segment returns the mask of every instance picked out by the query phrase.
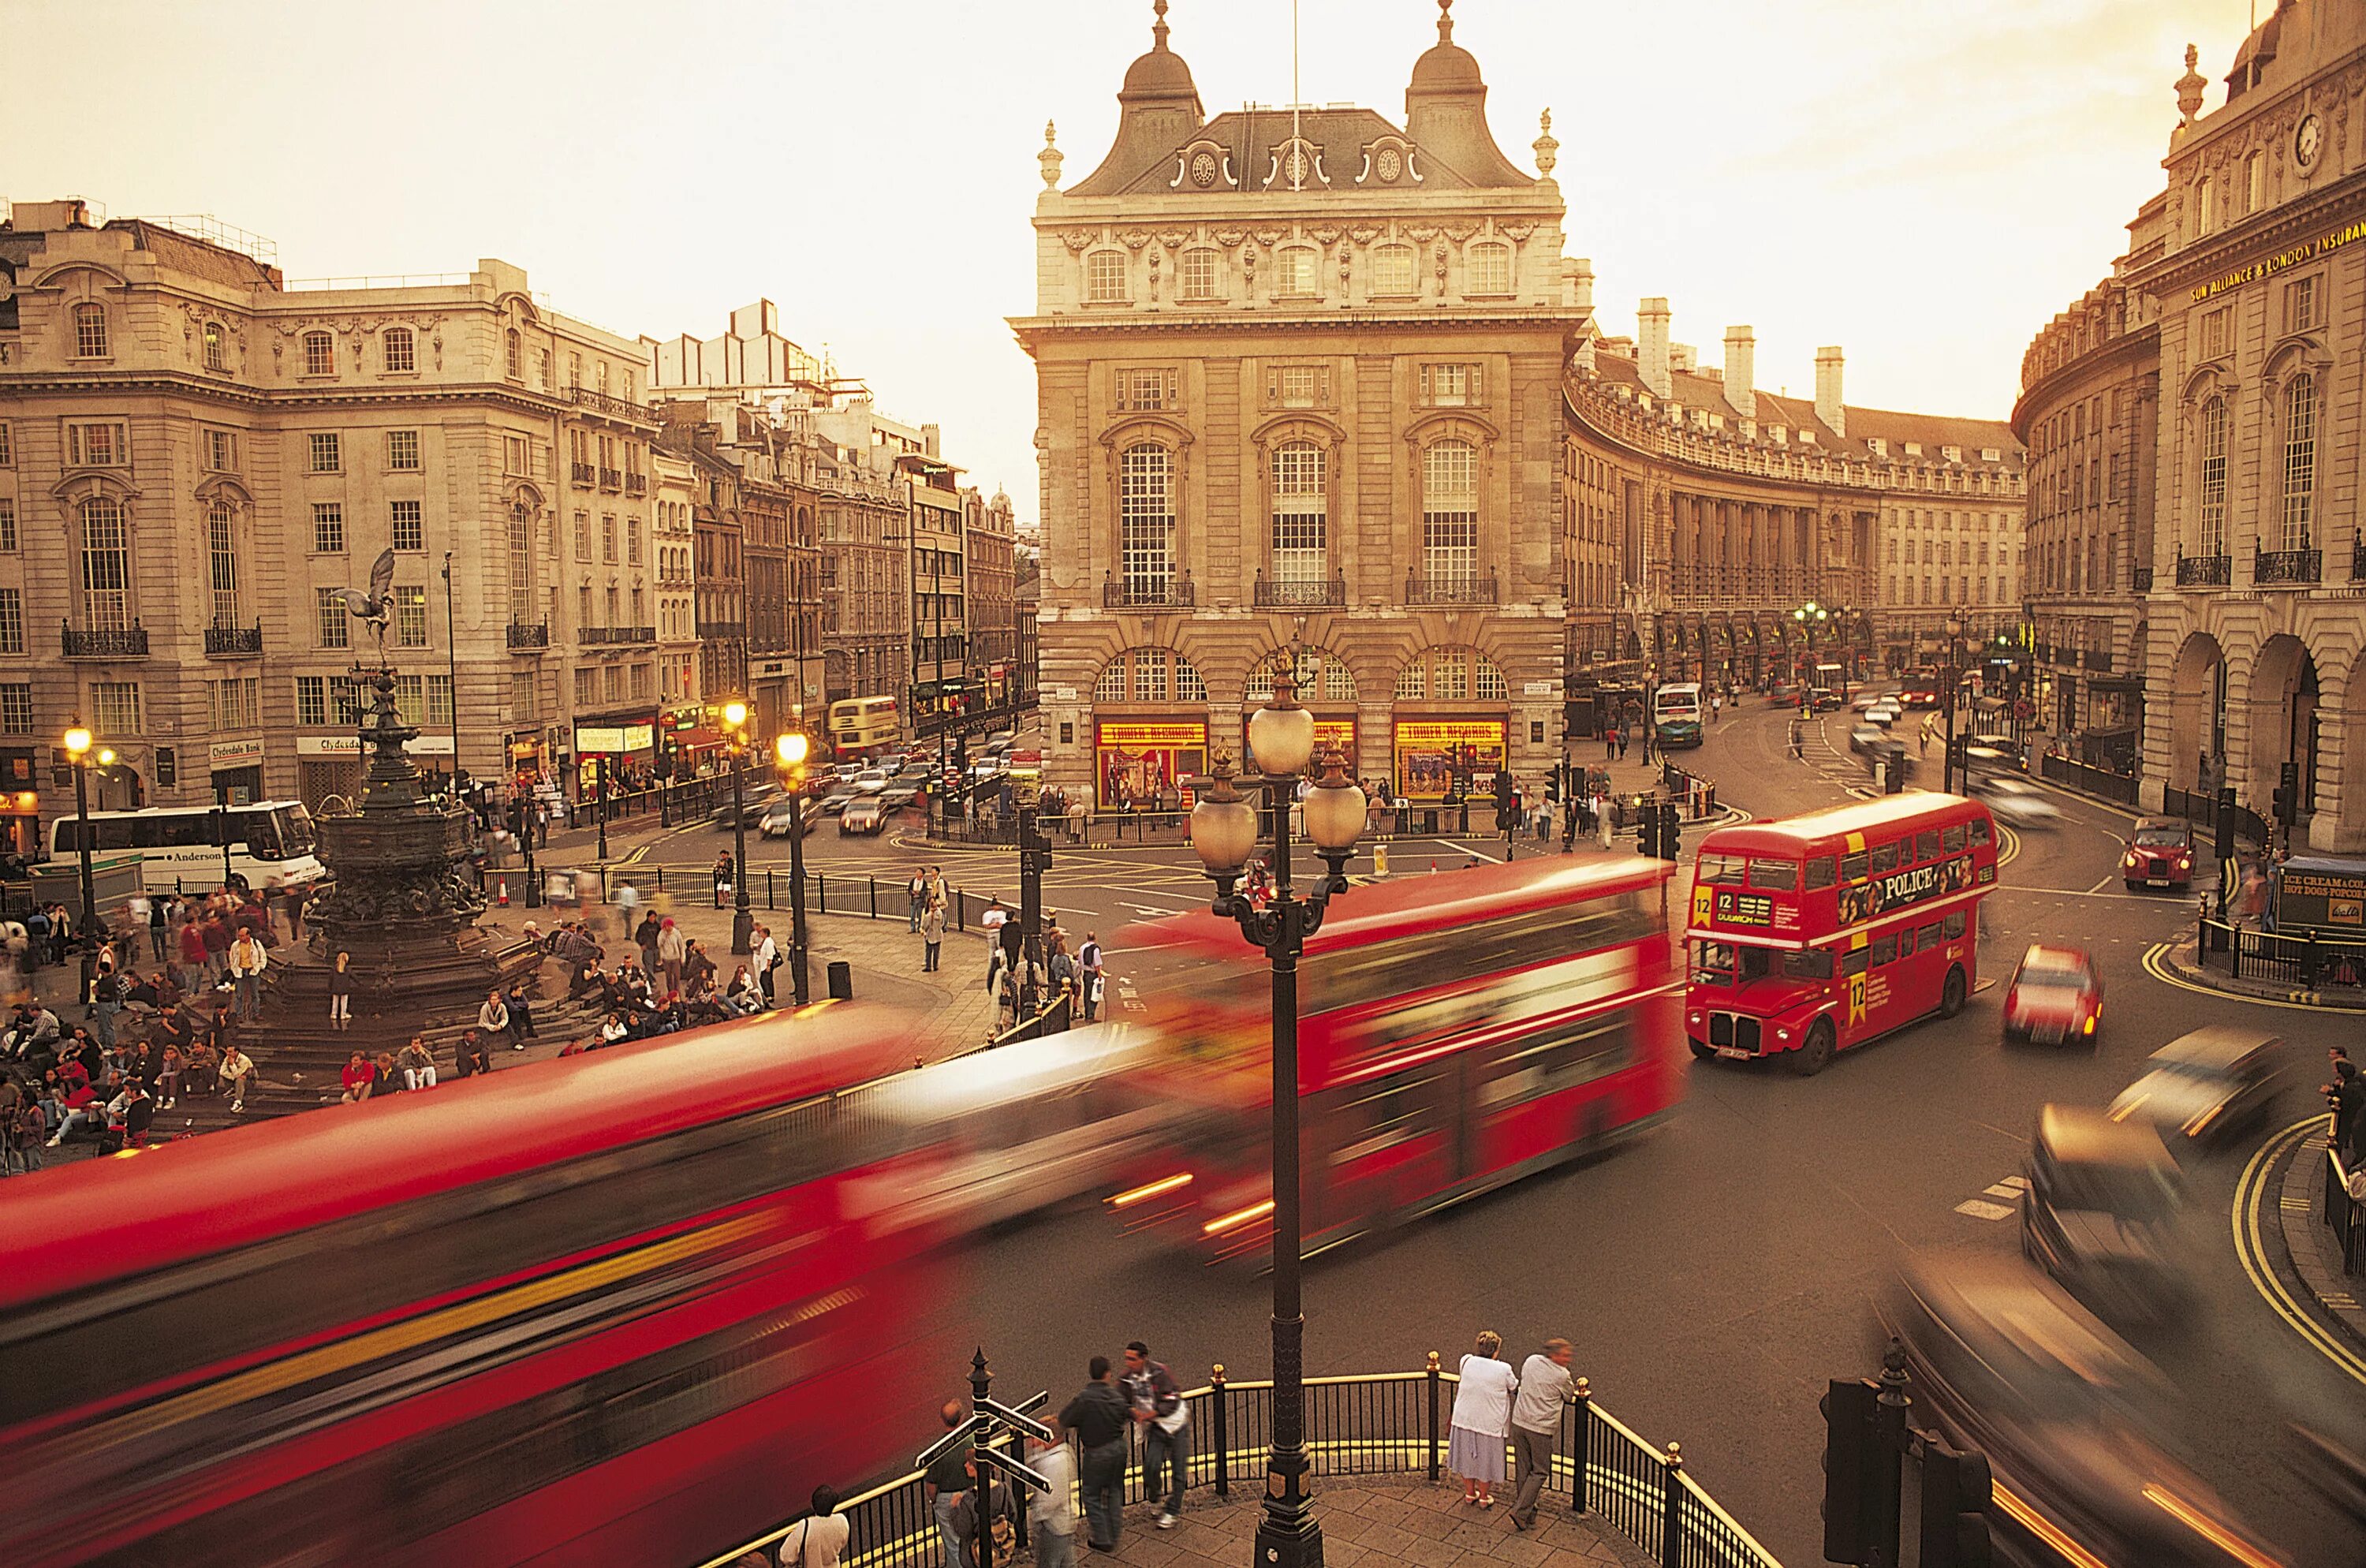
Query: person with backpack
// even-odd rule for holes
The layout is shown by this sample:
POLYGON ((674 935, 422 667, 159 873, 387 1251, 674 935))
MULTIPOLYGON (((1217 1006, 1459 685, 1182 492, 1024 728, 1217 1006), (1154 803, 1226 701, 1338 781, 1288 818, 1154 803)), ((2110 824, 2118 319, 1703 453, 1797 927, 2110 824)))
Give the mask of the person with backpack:
POLYGON ((961 1544, 963 1568, 1008 1568, 1015 1553, 1017 1506, 1010 1485, 997 1473, 986 1477, 987 1556, 979 1556, 978 1490, 979 1479, 974 1453, 964 1454, 963 1472, 967 1481, 952 1510, 953 1525, 961 1544))
POLYGON ((1144 1489, 1146 1496, 1160 1497, 1163 1477, 1164 1490, 1156 1528, 1171 1530, 1178 1522, 1190 1450, 1187 1415, 1177 1382, 1166 1366, 1150 1359, 1145 1343, 1138 1339, 1126 1346, 1124 1388, 1134 1421, 1144 1428, 1144 1489))

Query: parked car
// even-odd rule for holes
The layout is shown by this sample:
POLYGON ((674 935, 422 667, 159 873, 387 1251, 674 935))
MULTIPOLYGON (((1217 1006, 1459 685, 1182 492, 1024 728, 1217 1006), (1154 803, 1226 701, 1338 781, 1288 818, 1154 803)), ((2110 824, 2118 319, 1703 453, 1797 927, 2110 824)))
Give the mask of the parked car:
POLYGON ((785 795, 775 799, 768 805, 757 825, 762 837, 768 839, 786 837, 791 831, 797 811, 801 807, 806 830, 810 831, 823 813, 822 801, 815 796, 793 797, 785 795))
POLYGON ((856 833, 877 834, 884 829, 887 813, 877 796, 859 796, 848 803, 839 817, 839 831, 843 836, 856 833))
POLYGON ((2173 1260, 2176 1216, 2182 1198, 2182 1175, 2158 1134, 2146 1123, 2119 1121, 2089 1107, 2043 1106, 2024 1170, 2028 1182, 2022 1201, 2022 1247, 2026 1256, 2105 1319, 2146 1324, 2162 1319, 2183 1298, 2183 1272, 2173 1260))
POLYGON ((2279 1088, 2282 1043, 2279 1036, 2236 1025, 2211 1025, 2182 1035, 2150 1055, 2146 1071, 2112 1101, 2108 1113, 2113 1122, 2148 1123, 2174 1147, 2216 1144, 2237 1137, 2259 1124, 2270 1111, 2279 1088))
POLYGON ((1849 746, 1852 752, 1863 755, 1875 744, 1887 739, 1885 731, 1879 727, 1867 723, 1860 723, 1852 728, 1849 739, 1849 746))
POLYGON ((2060 819, 2060 810, 2051 796, 2020 774, 2006 772, 1969 773, 1969 790, 1986 802, 1996 818, 2014 827, 2040 827, 2056 825, 2060 819))
POLYGON ((2027 949, 2013 975, 2004 1001, 2003 1026, 2006 1036, 2052 1045, 2073 1040, 2092 1043, 2099 1027, 2102 1005, 2102 986, 2091 959, 2085 950, 2035 943, 2027 949))
POLYGON ((2194 847, 2191 824, 2180 818, 2147 817, 2137 820, 2121 863, 2126 887, 2132 891, 2142 887, 2181 888, 2191 886, 2194 847))

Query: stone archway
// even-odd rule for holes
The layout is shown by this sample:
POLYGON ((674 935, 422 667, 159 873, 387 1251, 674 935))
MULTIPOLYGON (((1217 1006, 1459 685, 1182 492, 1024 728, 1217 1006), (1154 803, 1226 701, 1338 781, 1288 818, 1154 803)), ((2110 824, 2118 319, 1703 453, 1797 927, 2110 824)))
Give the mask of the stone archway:
POLYGON ((2253 662, 2246 694, 2248 732, 2247 750, 2248 800, 2264 806, 2279 784, 2282 764, 2288 761, 2297 766, 2300 794, 2297 811, 2304 821, 2314 811, 2320 736, 2318 705, 2320 691, 2315 660, 2304 644, 2287 633, 2270 637, 2253 662))
POLYGON ((2188 637, 2178 652, 2170 686, 2170 751, 2168 775, 2172 788, 2189 791, 2209 790, 2220 775, 2225 750, 2226 668, 2223 651, 2214 636, 2198 631, 2188 637), (2203 757, 2211 759, 2205 778, 2203 757))

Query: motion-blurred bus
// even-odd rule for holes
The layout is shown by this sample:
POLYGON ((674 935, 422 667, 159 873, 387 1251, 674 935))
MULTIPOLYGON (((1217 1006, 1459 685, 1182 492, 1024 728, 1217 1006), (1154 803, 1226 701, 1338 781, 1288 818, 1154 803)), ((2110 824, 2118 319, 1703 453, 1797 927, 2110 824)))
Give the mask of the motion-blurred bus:
POLYGON ((900 728, 896 701, 890 696, 844 698, 830 705, 827 719, 828 738, 835 760, 868 759, 894 744, 899 737, 900 728))

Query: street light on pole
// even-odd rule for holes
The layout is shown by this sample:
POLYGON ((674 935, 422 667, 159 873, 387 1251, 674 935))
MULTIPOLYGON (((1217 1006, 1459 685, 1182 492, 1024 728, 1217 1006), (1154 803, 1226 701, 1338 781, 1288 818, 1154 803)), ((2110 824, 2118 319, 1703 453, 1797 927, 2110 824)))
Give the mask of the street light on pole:
POLYGON ((78 923, 87 923, 95 908, 91 837, 86 779, 93 733, 77 719, 72 722, 62 739, 74 773, 80 882, 82 908, 78 923))
POLYGON ((735 955, 751 953, 752 915, 749 896, 746 859, 744 808, 744 785, 747 742, 746 728, 750 715, 747 702, 736 699, 727 702, 721 710, 724 722, 731 736, 734 851, 733 883, 735 890, 731 951, 735 955))
POLYGON ((1273 1300, 1273 1409, 1264 1512, 1256 1531, 1255 1555, 1258 1568, 1312 1568, 1322 1562, 1321 1536, 1306 1491, 1302 1343, 1300 1102, 1297 1021, 1297 962, 1334 894, 1346 890, 1344 867, 1366 822, 1367 798, 1345 773, 1344 758, 1335 745, 1325 754, 1321 776, 1302 805, 1304 825, 1329 873, 1312 894, 1294 898, 1290 882, 1290 812, 1301 775, 1313 757, 1317 730, 1312 714, 1295 703, 1293 670, 1277 671, 1274 697, 1251 716, 1248 743, 1261 774, 1243 781, 1264 788, 1271 823, 1274 874, 1272 899, 1262 911, 1234 891, 1257 839, 1256 807, 1235 790, 1231 758, 1222 751, 1191 817, 1191 844, 1217 888, 1212 911, 1234 919, 1249 942, 1267 953, 1271 969, 1273 1300))
POLYGON ((1829 610, 1811 600, 1792 612, 1794 619, 1804 630, 1808 647, 1807 666, 1801 683, 1812 687, 1818 683, 1813 678, 1818 672, 1815 656, 1819 631, 1829 617, 1829 610))
POLYGON ((1947 684, 1945 697, 1946 745, 1943 764, 1941 793, 1953 793, 1956 766, 1956 715, 1962 674, 1960 667, 1960 649, 1961 621, 1952 616, 1944 623, 1947 639, 1947 684))
POLYGON ((810 740, 802 730, 791 729, 776 737, 775 750, 783 775, 783 784, 791 800, 791 928, 790 958, 794 1001, 801 1006, 808 1000, 806 915, 803 886, 804 868, 802 843, 805 832, 804 810, 806 784, 806 765, 810 754, 810 740))

